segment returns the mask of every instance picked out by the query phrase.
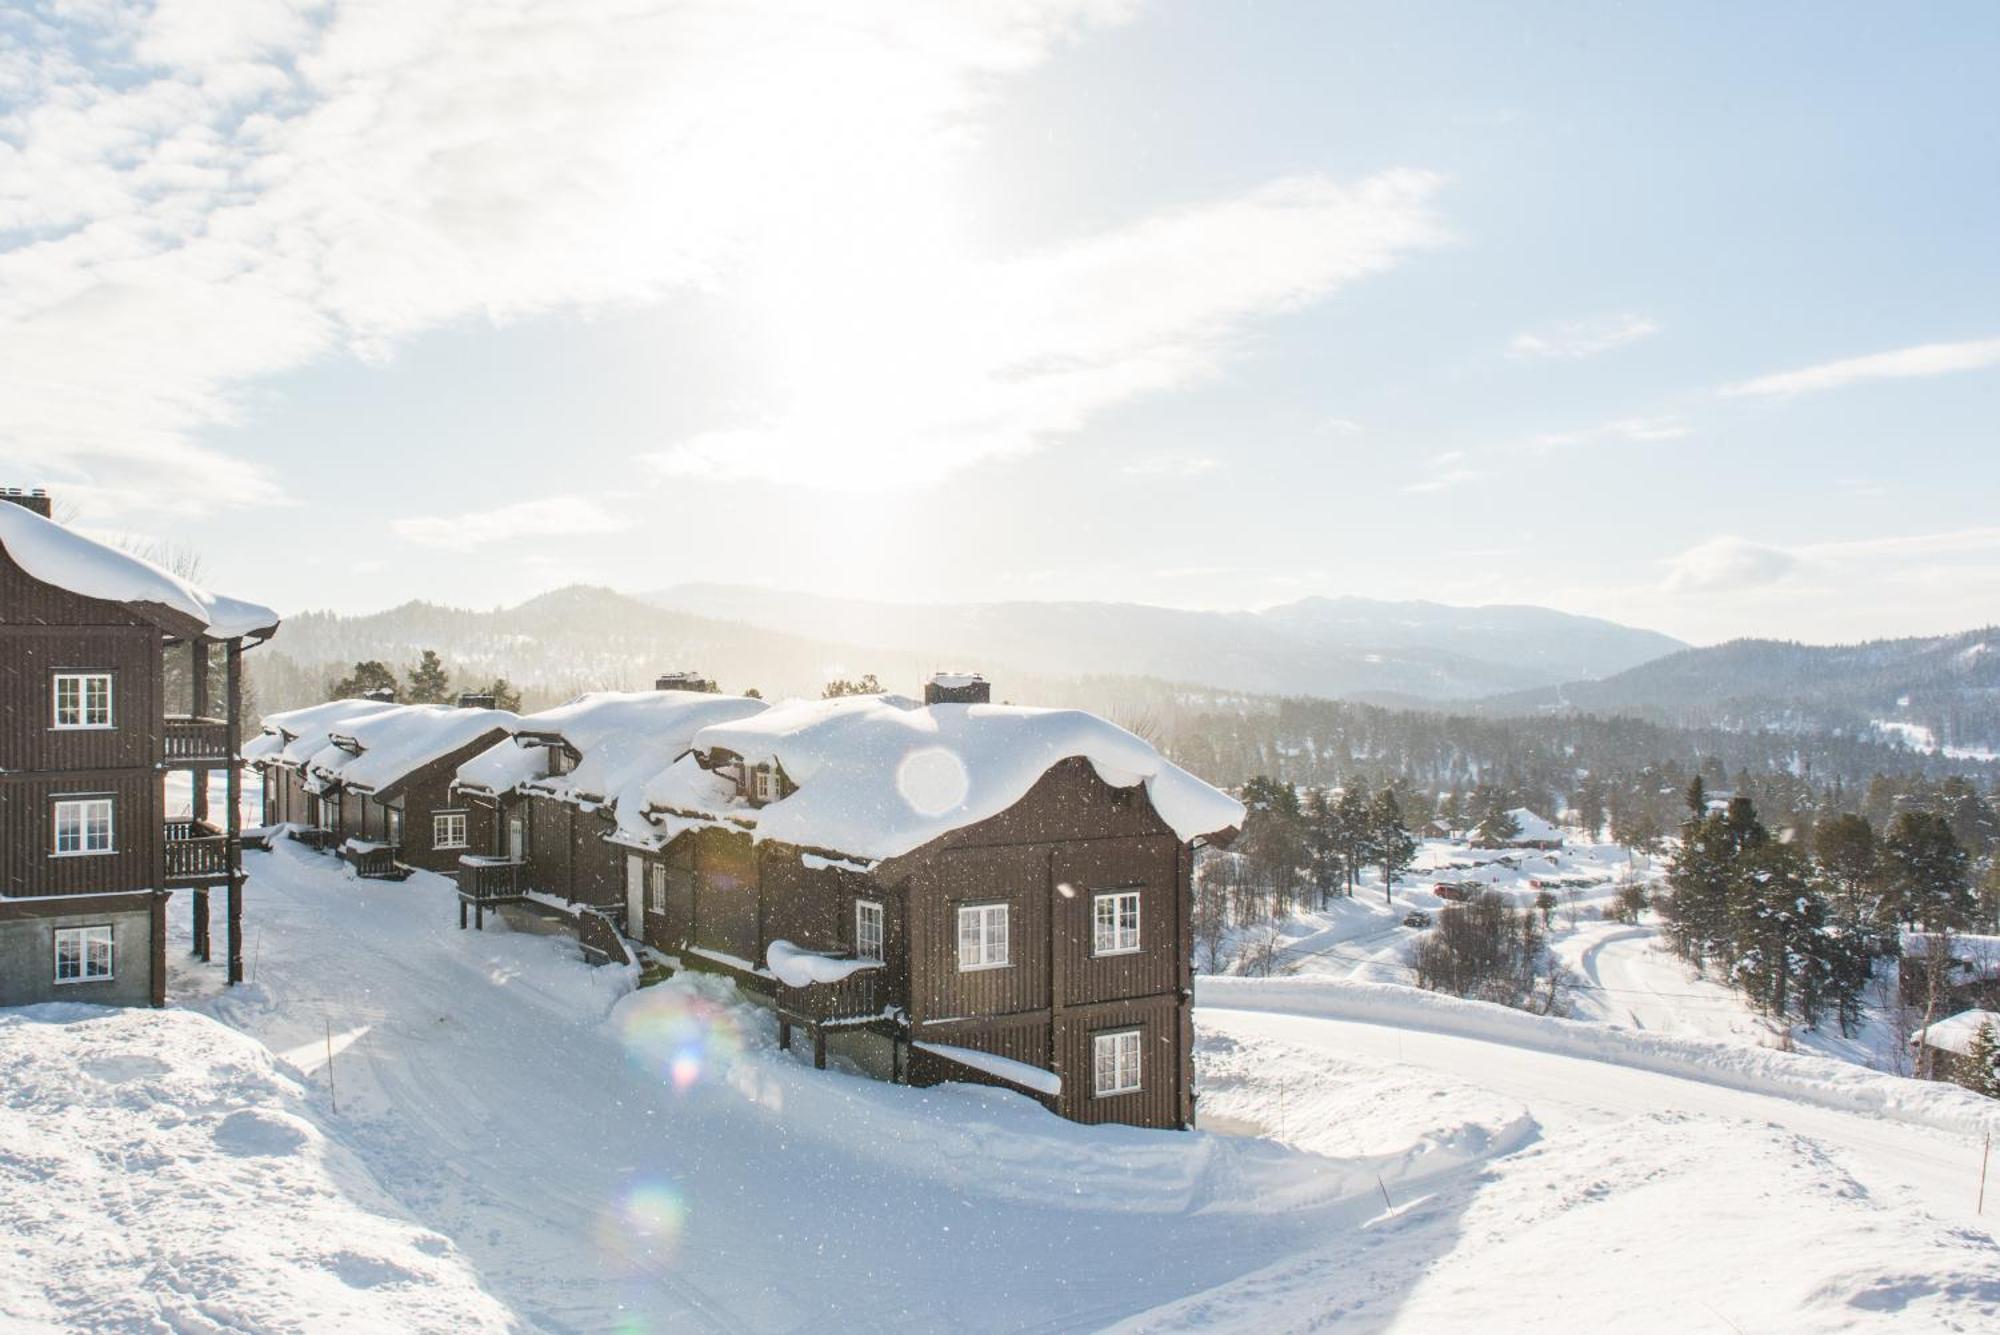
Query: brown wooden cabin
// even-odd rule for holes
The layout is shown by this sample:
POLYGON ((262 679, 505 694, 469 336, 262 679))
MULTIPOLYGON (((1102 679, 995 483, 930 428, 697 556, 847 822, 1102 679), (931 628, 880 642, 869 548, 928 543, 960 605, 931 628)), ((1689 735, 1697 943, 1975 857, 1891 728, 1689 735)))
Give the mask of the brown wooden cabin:
POLYGON ((243 978, 243 885, 240 808, 241 654, 277 631, 278 617, 268 609, 210 596, 169 573, 55 524, 45 493, 0 492, 0 846, 0 1006, 62 999, 109 1004, 164 1004, 166 985, 166 910, 175 889, 193 892, 193 946, 202 960, 211 957, 210 892, 226 895, 226 976, 232 985, 243 978), (169 820, 165 784, 179 774, 189 775, 191 814, 169 820))
POLYGON ((510 713, 468 704, 460 708, 340 701, 266 718, 265 730, 279 745, 253 750, 253 762, 263 774, 267 823, 299 822, 315 835, 311 842, 335 848, 365 877, 399 878, 416 869, 457 876, 460 857, 469 850, 470 811, 452 795, 452 778, 460 765, 506 736, 516 717, 510 713))
MULTIPOLYGON (((1057 761, 1012 806, 883 861, 753 835, 737 809, 625 811, 545 811, 543 798, 494 795, 494 818, 524 832, 523 880, 596 906, 616 905, 630 937, 676 965, 725 974, 775 1011, 782 1043, 802 1037, 822 1066, 831 1051, 875 1076, 921 1085, 960 1080, 1017 1089, 1071 1120, 1177 1129, 1193 1121, 1191 874, 1197 843, 1234 834, 1230 825, 1183 838, 1155 810, 1146 786, 1114 787, 1081 755, 1057 761), (777 941, 855 967, 836 981, 789 985, 771 967, 777 941), (1108 938, 1097 925, 1107 912, 1115 920, 1108 938)), ((789 777, 706 741, 706 730, 684 761, 727 777, 747 810, 791 795, 789 777)), ((983 702, 981 681, 955 701, 932 689, 936 704, 983 702)))

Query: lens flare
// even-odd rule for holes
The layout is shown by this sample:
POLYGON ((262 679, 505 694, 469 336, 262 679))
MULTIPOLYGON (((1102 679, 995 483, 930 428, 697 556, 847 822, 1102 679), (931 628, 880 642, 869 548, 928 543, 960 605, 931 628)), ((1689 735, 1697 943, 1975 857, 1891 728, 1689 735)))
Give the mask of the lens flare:
POLYGON ((595 1231, 600 1250, 615 1263, 627 1269, 647 1271, 674 1256, 687 1223, 688 1209, 683 1197, 670 1182, 657 1178, 643 1178, 630 1181, 617 1199, 599 1213, 595 1231))
POLYGON ((899 766, 896 777, 898 792, 914 811, 933 817, 954 810, 964 803, 969 793, 970 777, 963 761, 953 752, 942 747, 929 747, 909 754, 899 766))
POLYGON ((685 1093, 706 1081, 720 1077, 743 1049, 742 1036, 733 1010, 671 986, 644 989, 623 1007, 620 1018, 621 1039, 630 1060, 655 1075, 677 1093, 685 1093))

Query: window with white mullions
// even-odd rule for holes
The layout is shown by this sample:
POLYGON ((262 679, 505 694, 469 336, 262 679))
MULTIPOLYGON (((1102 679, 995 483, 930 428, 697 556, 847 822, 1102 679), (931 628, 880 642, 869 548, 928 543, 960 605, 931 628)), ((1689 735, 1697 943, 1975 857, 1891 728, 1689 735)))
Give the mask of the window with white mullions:
POLYGON ((1127 1030, 1093 1035, 1093 1092, 1096 1098, 1134 1092, 1141 1090, 1141 1030, 1127 1030))
POLYGON ((71 672, 55 674, 53 686, 53 727, 63 730, 107 729, 113 726, 112 691, 113 678, 109 673, 71 672))
POLYGON ((858 899, 855 903, 855 951, 857 959, 879 961, 884 960, 884 913, 882 904, 858 899))
POLYGON ((1100 956, 1137 952, 1141 949, 1140 930, 1140 893, 1136 891, 1114 891, 1094 895, 1092 899, 1093 919, 1093 955, 1100 956))
POLYGON ((58 800, 54 806, 54 855, 59 856, 78 856, 115 852, 113 799, 105 797, 58 800))
POLYGON ((108 925, 58 929, 54 932, 55 955, 55 980, 58 984, 110 980, 113 976, 113 943, 112 928, 108 925))
POLYGON ((961 906, 958 911, 958 951, 960 971, 1004 967, 1009 964, 1008 934, 1009 905, 1003 904, 961 906))
POLYGON ((466 849, 468 845, 467 812, 436 812, 433 817, 434 850, 466 849))
POLYGON ((647 911, 655 916, 665 916, 667 912, 667 869, 664 863, 650 862, 647 867, 646 876, 647 911))

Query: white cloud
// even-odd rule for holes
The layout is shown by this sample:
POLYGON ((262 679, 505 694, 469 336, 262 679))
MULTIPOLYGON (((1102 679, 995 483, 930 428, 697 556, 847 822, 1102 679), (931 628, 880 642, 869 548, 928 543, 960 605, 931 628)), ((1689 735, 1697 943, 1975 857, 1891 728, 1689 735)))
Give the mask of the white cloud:
POLYGON ((1660 326, 1650 318, 1632 312, 1602 318, 1567 322, 1539 331, 1522 332, 1514 336, 1509 345, 1509 354, 1520 359, 1573 360, 1591 357, 1633 343, 1658 332, 1660 326))
POLYGON ((1219 460, 1208 456, 1165 455, 1129 462, 1119 470, 1126 475, 1146 477, 1191 477, 1213 471, 1221 466, 1219 460))
POLYGON ((1687 436, 1689 429, 1678 417, 1669 415, 1615 419, 1584 428, 1563 432, 1543 433, 1531 438, 1530 447, 1541 450, 1621 441, 1643 443, 1675 439, 1687 436))
POLYGON ((764 293, 779 382, 772 395, 782 406, 763 420, 710 432, 659 451, 650 460, 664 474, 761 478, 859 491, 919 484, 981 461, 1019 455, 1081 428, 1090 418, 1139 397, 1178 388, 1212 374, 1237 350, 1253 321, 1313 302, 1445 238, 1430 203, 1441 182, 1431 174, 1403 169, 1347 185, 1314 175, 1285 178, 1241 195, 1161 214, 1097 236, 1005 259, 982 259, 939 239, 920 210, 877 221, 841 264, 803 263, 784 270, 786 281, 764 293))
POLYGON ((804 8, 780 0, 651 9, 617 0, 406 0, 392 5, 300 0, 167 1, 149 10, 110 5, 56 6, 35 23, 0 26, 0 368, 0 472, 93 494, 103 508, 268 503, 281 493, 271 463, 200 444, 204 430, 245 419, 245 393, 259 380, 332 355, 388 356, 400 340, 449 323, 653 302, 690 286, 783 288, 792 269, 835 266, 875 219, 918 215, 950 233, 954 153, 997 81, 1032 67, 1056 45, 1129 9, 1115 0, 1006 0, 977 7, 880 0, 804 8))
POLYGON ((415 516, 394 520, 391 527, 397 535, 419 545, 461 552, 517 538, 541 538, 621 531, 631 526, 630 521, 610 513, 595 501, 576 496, 556 496, 450 516, 415 516))
POLYGON ((1672 561, 1662 587, 1670 593, 1695 594, 1734 593, 1771 584, 1791 573, 1798 564, 1798 557, 1785 550, 1735 537, 1717 537, 1687 550, 1672 561))
POLYGON ((1721 392, 1727 396, 1789 396, 1831 389, 1868 380, 1930 377, 2000 364, 2000 338, 1961 342, 1926 344, 1888 352, 1834 361, 1796 370, 1759 377, 1726 387, 1721 392))

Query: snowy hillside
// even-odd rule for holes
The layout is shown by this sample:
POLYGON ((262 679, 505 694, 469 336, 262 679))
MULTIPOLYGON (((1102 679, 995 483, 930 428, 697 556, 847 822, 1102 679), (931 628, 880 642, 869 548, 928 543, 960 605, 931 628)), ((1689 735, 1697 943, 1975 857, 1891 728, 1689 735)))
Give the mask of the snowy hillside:
POLYGON ((1706 1050, 1611 1025, 1563 1022, 1334 977, 1203 980, 1197 1018, 1204 1132, 1163 1133, 1063 1123, 1022 1097, 953 1085, 923 1092, 811 1066, 775 1049, 770 1018, 712 980, 679 979, 632 993, 625 973, 587 968, 564 937, 458 930, 449 883, 423 873, 402 884, 349 880, 334 861, 284 845, 250 857, 251 981, 229 993, 175 941, 177 1011, 40 1010, 0 1020, 0 1327, 217 1330, 800 1330, 834 1318, 847 1329, 1428 1330, 1580 1325, 1638 1331, 1991 1329, 2000 1319, 2000 1245, 1973 1209, 1980 1129, 2000 1124, 2000 1110, 1959 1090, 1885 1078, 1846 1064, 1734 1046, 1745 1058, 1720 1075, 1663 1059, 1706 1050))

